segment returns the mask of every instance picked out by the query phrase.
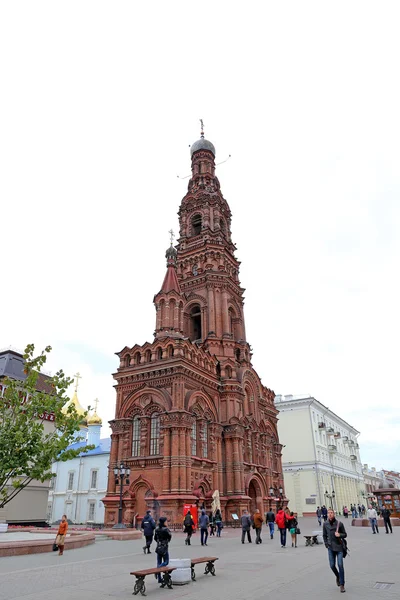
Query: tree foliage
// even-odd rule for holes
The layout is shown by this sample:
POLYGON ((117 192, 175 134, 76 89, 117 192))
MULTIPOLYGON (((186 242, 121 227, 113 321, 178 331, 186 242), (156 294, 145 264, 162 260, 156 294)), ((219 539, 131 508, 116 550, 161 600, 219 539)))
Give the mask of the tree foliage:
POLYGON ((7 504, 33 480, 43 482, 52 478, 52 462, 57 461, 67 461, 95 447, 91 446, 75 449, 67 449, 69 445, 81 439, 77 434, 82 417, 77 412, 73 404, 69 405, 66 412, 61 411, 69 399, 66 392, 73 380, 65 376, 61 369, 53 377, 46 379, 43 392, 38 390, 38 377, 52 347, 46 347, 39 356, 34 356, 34 345, 27 345, 24 356, 25 361, 24 370, 27 379, 20 381, 6 378, 1 382, 4 388, 0 403, 0 509, 7 504), (46 415, 54 415, 54 423, 46 421, 46 415))

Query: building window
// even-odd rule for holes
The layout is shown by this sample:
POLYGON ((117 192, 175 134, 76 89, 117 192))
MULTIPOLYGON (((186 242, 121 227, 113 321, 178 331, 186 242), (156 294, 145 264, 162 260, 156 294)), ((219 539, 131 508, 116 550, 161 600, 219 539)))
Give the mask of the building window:
POLYGON ((190 313, 190 330, 189 337, 191 341, 201 340, 202 338, 201 314, 201 309, 199 305, 192 306, 190 313))
POLYGON ((95 519, 95 515, 96 503, 94 502, 89 502, 88 515, 88 521, 94 521, 95 519))
POLYGON ((195 421, 192 426, 192 455, 195 456, 197 455, 197 422, 195 421))
POLYGON ((204 423, 202 429, 202 450, 203 458, 208 458, 208 423, 204 423))
POLYGON ((98 472, 97 470, 93 470, 92 472, 91 470, 91 481, 90 488, 93 489, 97 489, 97 484, 98 472))
POLYGON ((150 442, 150 455, 159 455, 159 447, 160 425, 160 418, 158 414, 154 414, 151 418, 150 442))
POLYGON ((67 490, 71 490, 73 489, 74 477, 74 472, 69 472, 68 475, 68 485, 67 490))
POLYGON ((199 235, 201 233, 202 219, 202 218, 200 214, 195 214, 197 215, 194 215, 191 222, 192 224, 192 235, 195 236, 199 235))
POLYGON ((133 420, 133 424, 132 445, 132 456, 139 456, 140 454, 140 420, 138 416, 135 416, 133 420))
POLYGON ((56 483, 57 477, 55 474, 50 481, 50 488, 51 490, 55 490, 56 486, 56 483))
POLYGON ((51 523, 52 517, 52 503, 49 503, 47 507, 46 521, 47 520, 50 524, 51 523))

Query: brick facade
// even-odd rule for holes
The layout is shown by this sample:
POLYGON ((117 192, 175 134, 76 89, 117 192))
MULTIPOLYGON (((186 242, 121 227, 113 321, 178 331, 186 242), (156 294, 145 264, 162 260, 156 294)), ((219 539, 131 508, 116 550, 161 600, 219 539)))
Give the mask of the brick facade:
POLYGON ((118 520, 118 492, 114 482, 113 467, 121 460, 131 468, 130 484, 124 490, 123 520, 129 524, 137 514, 140 519, 148 506, 173 522, 182 520, 184 504, 204 504, 209 509, 215 489, 219 491, 224 518, 230 520, 232 512, 240 515, 244 508, 265 510, 277 503, 276 494, 270 497, 269 489, 283 486, 281 451, 277 430, 277 411, 274 405, 274 393, 262 384, 251 363, 251 349, 246 339, 242 289, 239 280, 239 263, 234 255, 235 247, 231 239, 231 213, 215 173, 215 148, 202 137, 192 147, 192 176, 179 210, 180 233, 176 249, 171 246, 167 251, 167 271, 161 290, 154 298, 156 310, 156 329, 153 343, 126 347, 119 353, 120 365, 115 376, 117 397, 115 419, 111 421, 112 433, 109 480, 105 506, 105 524, 110 527, 118 520))

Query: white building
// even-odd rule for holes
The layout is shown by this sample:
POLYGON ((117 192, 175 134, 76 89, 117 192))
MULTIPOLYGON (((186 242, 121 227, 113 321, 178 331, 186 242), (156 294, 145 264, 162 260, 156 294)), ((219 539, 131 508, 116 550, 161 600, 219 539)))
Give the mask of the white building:
MULTIPOLYGON (((76 458, 65 462, 56 462, 53 466, 53 471, 56 475, 52 482, 48 502, 48 521, 52 523, 61 519, 62 515, 66 514, 69 520, 77 524, 104 524, 104 507, 101 500, 106 496, 111 438, 100 439, 102 422, 95 409, 93 414, 87 418, 87 422, 82 420, 80 435, 87 438, 83 441, 79 441, 69 447, 74 449, 94 444, 95 448, 76 458)), ((72 400, 78 412, 84 413, 75 392, 72 400)))
POLYGON ((275 405, 279 412, 278 430, 280 442, 284 445, 282 458, 286 496, 289 498, 289 508, 300 515, 307 516, 314 515, 318 505, 332 506, 341 513, 344 505, 350 508, 350 504, 363 503, 365 492, 364 478, 357 439, 359 432, 313 397, 276 396, 275 405))

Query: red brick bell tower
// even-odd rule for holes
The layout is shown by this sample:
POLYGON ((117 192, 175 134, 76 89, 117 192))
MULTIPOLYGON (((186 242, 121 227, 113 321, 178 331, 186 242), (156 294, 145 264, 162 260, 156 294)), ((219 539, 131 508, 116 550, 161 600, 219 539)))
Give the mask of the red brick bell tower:
POLYGON ((120 367, 115 375, 117 396, 115 420, 111 421, 112 439, 107 497, 103 500, 106 507, 105 524, 110 527, 117 521, 118 494, 115 487, 113 469, 121 459, 131 470, 130 483, 123 492, 124 522, 129 524, 136 514, 140 520, 148 506, 158 515, 165 514, 171 522, 182 521, 184 504, 203 503, 210 508, 213 493, 218 490, 224 519, 231 520, 231 513, 240 514, 243 508, 266 510, 277 503, 276 494, 270 495, 269 489, 283 487, 281 452, 277 431, 277 411, 273 404, 274 393, 262 384, 251 363, 251 349, 246 339, 242 289, 239 280, 239 263, 234 255, 235 247, 231 239, 231 213, 215 173, 215 148, 201 131, 201 138, 191 146, 192 176, 179 210, 180 233, 176 249, 172 246, 166 251, 167 271, 161 288, 154 298, 156 312, 154 342, 125 348, 119 353, 120 367))

